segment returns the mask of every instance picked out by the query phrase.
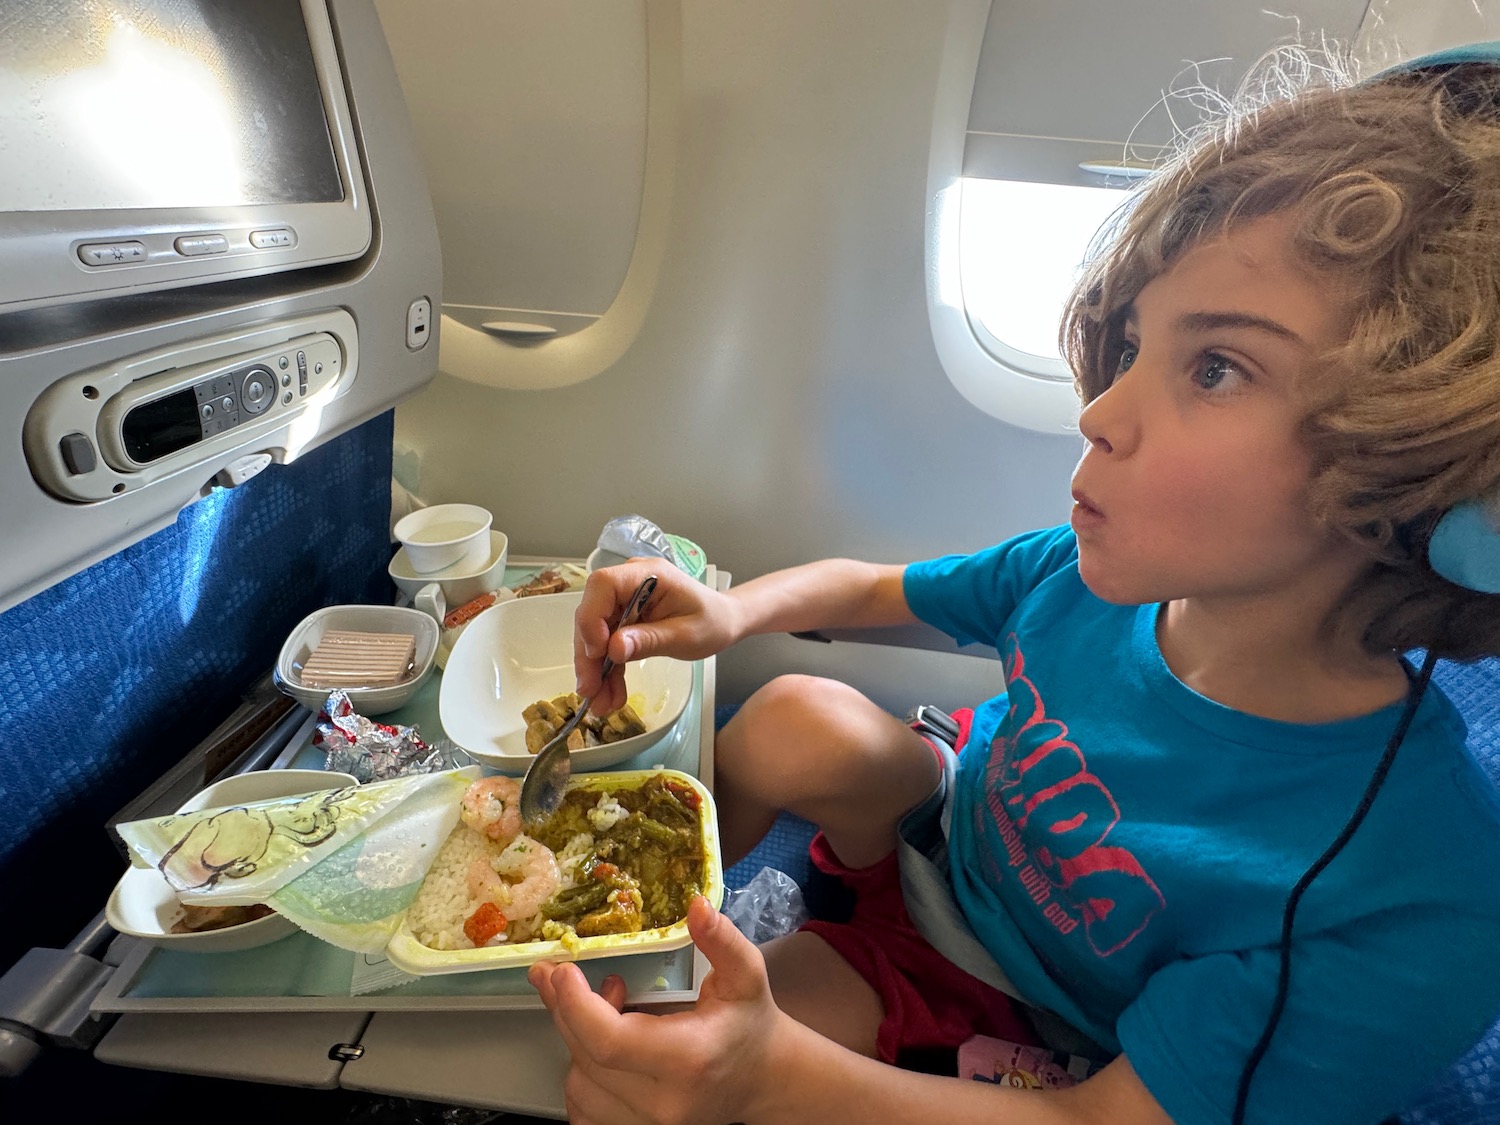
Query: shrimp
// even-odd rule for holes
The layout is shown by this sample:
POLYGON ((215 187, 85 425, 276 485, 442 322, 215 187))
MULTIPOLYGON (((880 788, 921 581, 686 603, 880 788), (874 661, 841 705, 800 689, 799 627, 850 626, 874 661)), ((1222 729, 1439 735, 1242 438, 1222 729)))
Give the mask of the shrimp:
POLYGON ((466 873, 466 886, 470 899, 479 902, 489 901, 498 905, 509 902, 510 897, 510 885, 498 875, 492 866, 492 861, 498 857, 482 856, 471 863, 466 873))
POLYGON ((557 892, 561 883, 561 873, 553 852, 544 845, 523 834, 516 836, 506 849, 490 863, 499 875, 520 879, 509 887, 509 902, 499 904, 504 915, 510 921, 527 919, 538 912, 543 904, 557 892))
POLYGON ((462 796, 461 819, 466 826, 502 843, 508 843, 520 833, 522 825, 519 807, 520 785, 514 778, 501 776, 482 777, 470 785, 462 796))

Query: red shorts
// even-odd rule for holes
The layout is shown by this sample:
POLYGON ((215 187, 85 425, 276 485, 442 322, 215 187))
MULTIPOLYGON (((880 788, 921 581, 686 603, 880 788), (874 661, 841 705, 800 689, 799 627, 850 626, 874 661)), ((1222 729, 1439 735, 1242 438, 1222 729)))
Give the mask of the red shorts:
POLYGON ((877 991, 885 1013, 876 1035, 877 1057, 894 1064, 905 1051, 953 1050, 977 1033, 1023 1044, 1039 1043, 1018 1002, 959 968, 938 953, 914 927, 904 906, 896 851, 871 866, 857 870, 844 867, 820 831, 810 845, 810 860, 820 871, 836 877, 854 893, 855 905, 848 922, 809 921, 801 927, 825 940, 877 991))

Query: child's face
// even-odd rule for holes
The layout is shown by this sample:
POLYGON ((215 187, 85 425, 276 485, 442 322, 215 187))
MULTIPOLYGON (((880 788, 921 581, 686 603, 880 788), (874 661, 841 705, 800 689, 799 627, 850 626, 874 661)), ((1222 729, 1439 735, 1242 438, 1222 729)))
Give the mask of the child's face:
POLYGON ((1290 255, 1288 219, 1276 215, 1243 223, 1227 235, 1200 242, 1142 290, 1129 310, 1124 349, 1114 383, 1083 410, 1079 427, 1089 443, 1074 475, 1073 525, 1078 535, 1082 578, 1099 597, 1122 604, 1142 604, 1191 597, 1258 597, 1317 580, 1347 584, 1363 564, 1351 547, 1311 519, 1304 500, 1311 461, 1298 432, 1307 410, 1296 390, 1325 350, 1341 341, 1344 308, 1335 279, 1307 271, 1290 255))

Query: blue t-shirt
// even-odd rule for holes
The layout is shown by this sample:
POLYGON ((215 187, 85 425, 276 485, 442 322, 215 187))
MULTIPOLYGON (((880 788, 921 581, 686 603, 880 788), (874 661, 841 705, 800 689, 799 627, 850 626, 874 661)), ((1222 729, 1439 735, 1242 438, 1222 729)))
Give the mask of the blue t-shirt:
MULTIPOLYGON (((1179 1125, 1229 1121, 1242 1067, 1262 1031, 1276 992, 1282 912, 1290 888, 1337 836, 1357 804, 1403 710, 1400 702, 1360 718, 1318 725, 1286 723, 1241 713, 1192 691, 1169 670, 1156 642, 1157 606, 1116 606, 1093 596, 1079 578, 1076 538, 1067 527, 1025 535, 971 556, 950 556, 909 566, 903 585, 912 612, 960 641, 993 644, 1001 654, 1006 690, 976 709, 971 738, 960 758, 949 845, 954 895, 978 935, 1029 1002, 1053 1011, 1109 1049, 1122 1049, 1145 1085, 1179 1125)), ((1296 918, 1287 1006, 1251 1089, 1247 1120, 1371 1123, 1397 1110, 1471 1046, 1500 1012, 1500 804, 1489 781, 1465 751, 1464 723, 1437 687, 1431 685, 1365 823, 1302 898, 1296 918)))

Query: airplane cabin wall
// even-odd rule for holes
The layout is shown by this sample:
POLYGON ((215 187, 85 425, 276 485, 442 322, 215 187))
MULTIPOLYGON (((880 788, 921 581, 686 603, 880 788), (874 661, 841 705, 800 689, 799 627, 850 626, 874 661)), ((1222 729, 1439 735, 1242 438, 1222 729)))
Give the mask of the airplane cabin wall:
MULTIPOLYGON (((415 489, 424 501, 469 500, 489 507, 517 554, 587 554, 608 517, 634 511, 702 545, 710 560, 742 581, 769 570, 835 554, 893 563, 985 546, 1014 533, 1068 518, 1068 480, 1080 440, 1026 432, 985 416, 960 397, 941 368, 931 340, 924 291, 924 208, 935 95, 949 7, 924 0, 784 0, 746 5, 684 0, 680 6, 680 91, 670 201, 659 277, 637 335, 614 363, 588 381, 542 391, 478 385, 441 372, 431 387, 396 411, 397 455, 414 454, 420 464, 415 489)), ((895 709, 926 701, 952 706, 991 694, 996 670, 988 660, 869 646, 756 637, 720 660, 720 702, 738 700, 774 674, 794 668, 840 675, 895 709)), ((462 37, 460 19, 462 4, 426 8, 431 33, 462 37)), ((497 144, 507 126, 505 106, 486 107, 497 144)), ((465 175, 464 167, 428 167, 429 180, 465 175)), ((423 107, 412 101, 414 128, 424 129, 423 107)), ((391 34, 399 69, 403 43, 391 34)), ((525 158, 547 161, 545 147, 525 158)))

